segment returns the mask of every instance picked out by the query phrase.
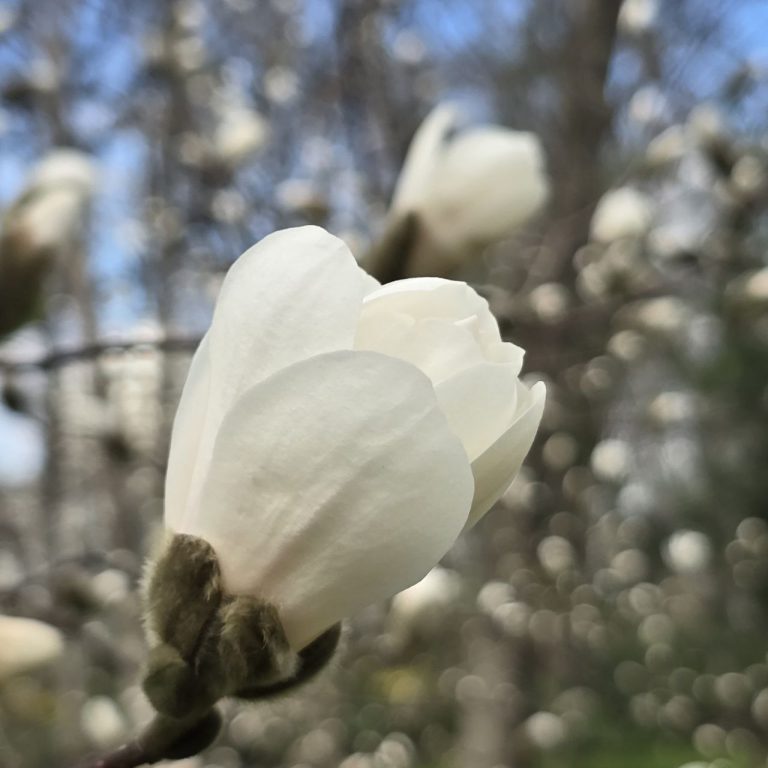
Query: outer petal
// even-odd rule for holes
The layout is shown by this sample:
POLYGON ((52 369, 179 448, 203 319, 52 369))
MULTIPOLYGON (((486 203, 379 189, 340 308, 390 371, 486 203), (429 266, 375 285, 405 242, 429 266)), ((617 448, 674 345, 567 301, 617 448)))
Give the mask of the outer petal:
POLYGON ((187 507, 194 472, 208 408, 211 376, 208 346, 208 334, 201 342, 192 359, 173 424, 165 483, 165 515, 166 525, 173 528, 179 524, 187 507))
POLYGON ((192 379, 190 394, 184 398, 175 426, 169 468, 167 511, 178 525, 199 491, 223 415, 242 392, 293 362, 325 352, 352 347, 363 298, 370 285, 345 243, 318 227, 308 226, 279 231, 265 238, 242 255, 230 269, 223 283, 207 339, 208 377, 205 387, 192 379), (202 428, 186 428, 186 421, 194 418, 197 411, 203 417, 202 428), (207 389, 207 407, 203 407, 198 390, 207 389))
POLYGON ((441 159, 444 152, 449 134, 455 128, 458 118, 455 108, 448 105, 439 105, 430 113, 417 130, 408 151, 393 197, 391 208, 396 211, 416 211, 428 200, 432 183, 440 168, 441 159))
POLYGON ((500 497, 515 477, 531 446, 543 414, 546 390, 543 382, 538 382, 529 390, 520 382, 518 386, 518 414, 513 422, 499 439, 472 462, 472 469, 475 479, 475 493, 468 521, 468 526, 474 525, 500 497))
POLYGON ((368 295, 380 289, 381 288, 381 284, 378 279, 369 274, 366 270, 360 267, 360 274, 362 281, 364 294, 368 295))
POLYGON ((298 650, 332 624, 368 604, 399 591, 420 579, 449 549, 467 519, 473 491, 472 472, 460 442, 450 430, 428 379, 411 365, 376 353, 335 352, 295 364, 248 391, 224 420, 198 508, 181 530, 207 539, 218 553, 227 590, 237 593, 252 593, 275 602, 292 646, 298 650))
POLYGON ((357 264, 345 243, 319 227, 307 226, 274 232, 246 252, 233 264, 222 285, 210 331, 210 349, 212 368, 212 406, 228 408, 238 394, 276 371, 297 361, 324 352, 351 347, 366 287, 357 264))
POLYGON ((471 129, 460 135, 449 145, 424 214, 435 234, 448 244, 456 245, 457 239, 463 242, 491 242, 507 236, 539 209, 548 196, 548 182, 544 172, 544 159, 541 144, 534 134, 517 132, 497 127, 471 129))
POLYGON ((514 367, 491 363, 484 363, 467 369, 444 381, 435 387, 438 401, 452 429, 460 438, 470 461, 473 461, 498 439, 513 419, 517 408, 517 372, 514 367))

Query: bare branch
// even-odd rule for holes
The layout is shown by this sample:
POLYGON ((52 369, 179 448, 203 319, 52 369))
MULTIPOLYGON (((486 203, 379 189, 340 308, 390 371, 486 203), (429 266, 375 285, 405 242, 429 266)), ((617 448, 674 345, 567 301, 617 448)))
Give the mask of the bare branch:
POLYGON ((204 714, 192 718, 174 719, 158 714, 137 738, 111 752, 80 764, 77 768, 137 768, 144 765, 151 765, 164 760, 178 760, 193 756, 209 746, 217 736, 221 726, 221 717, 217 710, 212 709, 204 714))
POLYGON ((201 337, 167 337, 162 339, 150 340, 102 341, 68 350, 57 350, 29 360, 8 360, 0 359, 0 373, 21 373, 38 370, 54 370, 72 363, 98 358, 105 353, 127 351, 145 348, 169 353, 188 352, 193 351, 201 341, 201 337))

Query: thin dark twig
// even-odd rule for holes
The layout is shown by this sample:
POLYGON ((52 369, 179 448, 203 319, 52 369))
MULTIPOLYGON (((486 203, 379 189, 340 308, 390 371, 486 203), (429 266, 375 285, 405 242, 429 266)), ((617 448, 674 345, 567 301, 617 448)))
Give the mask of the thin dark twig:
POLYGON ((141 734, 117 749, 104 755, 91 758, 80 764, 77 768, 137 768, 144 765, 150 765, 166 760, 175 760, 187 758, 197 754, 210 745, 218 735, 221 725, 221 717, 217 710, 212 709, 204 714, 186 718, 176 719, 159 714, 145 727, 141 734))
POLYGON ((193 337, 167 337, 162 339, 146 340, 102 341, 72 349, 52 351, 36 358, 25 360, 8 360, 0 359, 0 373, 20 373, 38 370, 51 370, 59 368, 71 363, 97 358, 106 353, 128 351, 145 348, 165 352, 188 352, 194 350, 201 341, 201 336, 193 337))

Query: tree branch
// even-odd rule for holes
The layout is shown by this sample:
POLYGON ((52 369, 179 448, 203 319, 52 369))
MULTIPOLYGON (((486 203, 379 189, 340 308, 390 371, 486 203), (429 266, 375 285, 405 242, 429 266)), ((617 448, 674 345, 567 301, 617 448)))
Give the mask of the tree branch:
POLYGON ((217 710, 212 709, 203 715, 192 718, 174 719, 158 714, 137 738, 109 753, 89 760, 79 765, 78 768, 137 768, 144 765, 151 765, 164 760, 180 760, 195 755, 210 745, 217 736, 221 726, 221 718, 217 710))
POLYGON ((201 337, 168 337, 160 339, 146 340, 102 341, 72 349, 53 351, 29 360, 8 360, 0 359, 0 373, 21 373, 38 370, 53 370, 77 362, 94 359, 109 352, 129 351, 134 349, 143 348, 172 353, 193 351, 201 341, 201 337))

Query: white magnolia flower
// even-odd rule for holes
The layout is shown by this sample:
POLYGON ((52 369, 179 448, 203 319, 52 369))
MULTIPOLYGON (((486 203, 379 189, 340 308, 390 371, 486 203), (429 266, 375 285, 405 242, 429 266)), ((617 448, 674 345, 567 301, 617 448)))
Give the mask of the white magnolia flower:
POLYGON ((222 110, 219 123, 216 129, 213 141, 215 155, 226 163, 235 166, 263 147, 268 138, 269 130, 267 122, 256 112, 245 106, 237 104, 228 104, 222 110))
POLYGON ((56 628, 37 620, 17 617, 0 616, 0 681, 10 676, 41 667, 57 659, 62 655, 64 646, 61 634, 56 628))
POLYGON ((474 523, 498 499, 516 474, 532 442, 543 411, 544 384, 529 389, 517 379, 524 351, 503 341, 486 302, 464 283, 435 279, 405 280, 382 287, 360 269, 344 243, 318 227, 303 227, 274 233, 246 252, 230 270, 223 283, 210 329, 194 356, 174 424, 166 485, 166 524, 170 531, 202 537, 216 550, 227 592, 256 596, 276 605, 290 645, 298 650, 341 619, 420 580, 448 549, 465 525, 474 523))
POLYGON ((591 236, 593 240, 606 243, 625 238, 632 238, 641 237, 647 231, 650 226, 653 215, 653 208, 650 198, 642 192, 630 187, 622 187, 607 192, 599 201, 591 222, 591 236))
POLYGON ((659 4, 658 0, 624 0, 620 9, 618 21, 621 28, 628 33, 633 34, 641 34, 649 30, 656 22, 659 12, 659 4))
POLYGON ((442 105, 434 109, 419 128, 413 140, 397 184, 392 204, 392 214, 415 213, 436 243, 445 250, 456 253, 470 247, 484 246, 508 237, 541 208, 548 195, 548 183, 544 170, 543 150, 537 137, 531 133, 518 132, 497 126, 471 128, 455 133, 461 116, 452 106, 442 105))
POLYGON ((82 226, 85 208, 95 190, 96 172, 93 160, 87 155, 75 149, 57 149, 48 154, 33 170, 21 195, 5 216, 3 236, 25 241, 27 250, 59 247, 63 241, 70 241, 82 226))
POLYGON ((32 171, 27 183, 19 196, 6 211, 0 223, 0 337, 29 321, 39 308, 42 285, 54 259, 71 256, 86 223, 88 208, 95 187, 96 173, 93 161, 85 154, 73 149, 57 149, 48 154, 32 171))

